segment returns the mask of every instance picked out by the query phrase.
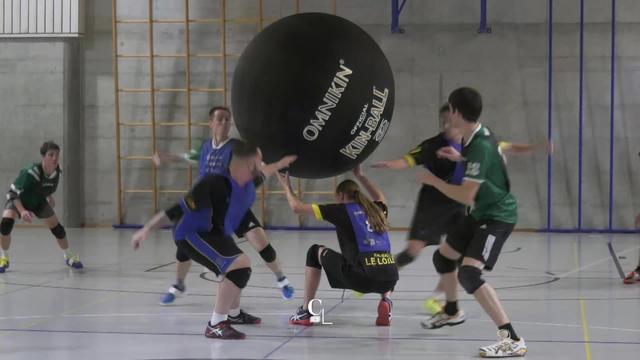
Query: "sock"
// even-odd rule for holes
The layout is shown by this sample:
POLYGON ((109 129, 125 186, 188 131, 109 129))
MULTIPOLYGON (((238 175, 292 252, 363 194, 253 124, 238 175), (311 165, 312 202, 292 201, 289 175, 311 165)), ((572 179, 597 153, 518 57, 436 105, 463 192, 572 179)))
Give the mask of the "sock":
POLYGON ((510 336, 511 339, 515 341, 519 341, 520 339, 517 335, 511 324, 512 323, 508 323, 498 327, 501 330, 506 330, 509 332, 510 336))
POLYGON ((457 301, 447 301, 445 305, 444 310, 445 314, 452 316, 458 313, 458 306, 457 301))
POLYGON ((227 314, 219 314, 214 311, 211 317, 210 324, 214 326, 221 322, 226 321, 227 319, 227 314))
POLYGON ((275 275, 278 282, 279 282, 285 279, 287 277, 282 273, 284 272, 279 271, 274 273, 276 274, 275 275))
POLYGON ((7 257, 8 259, 9 253, 8 255, 9 251, 10 250, 6 250, 0 249, 0 257, 7 257))
POLYGON ((230 309, 229 312, 229 316, 232 317, 236 317, 240 315, 240 308, 235 308, 237 309, 230 309))
POLYGON ((185 286, 184 279, 176 279, 176 283, 174 285, 176 288, 182 291, 186 290, 185 289, 185 286))
POLYGON ((66 249, 63 249, 63 251, 65 259, 68 259, 72 257, 73 255, 71 251, 70 252, 70 247, 66 249))

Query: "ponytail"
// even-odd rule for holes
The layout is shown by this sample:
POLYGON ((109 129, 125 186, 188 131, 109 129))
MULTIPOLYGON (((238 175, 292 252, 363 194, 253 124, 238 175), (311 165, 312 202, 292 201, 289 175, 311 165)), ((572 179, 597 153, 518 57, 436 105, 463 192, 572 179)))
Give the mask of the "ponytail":
POLYGON ((371 226, 376 233, 382 233, 388 230, 388 225, 387 220, 382 210, 377 206, 365 195, 361 192, 358 185, 352 180, 345 180, 339 184, 336 189, 336 193, 343 193, 350 199, 356 202, 362 207, 371 226))

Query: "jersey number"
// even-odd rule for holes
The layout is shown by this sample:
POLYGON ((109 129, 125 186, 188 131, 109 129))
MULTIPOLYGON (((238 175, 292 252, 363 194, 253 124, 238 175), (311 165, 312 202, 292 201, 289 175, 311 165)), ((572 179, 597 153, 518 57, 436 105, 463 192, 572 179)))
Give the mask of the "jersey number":
POLYGON ((467 175, 472 176, 476 176, 479 174, 480 170, 480 163, 475 162, 471 162, 467 164, 466 176, 467 175))

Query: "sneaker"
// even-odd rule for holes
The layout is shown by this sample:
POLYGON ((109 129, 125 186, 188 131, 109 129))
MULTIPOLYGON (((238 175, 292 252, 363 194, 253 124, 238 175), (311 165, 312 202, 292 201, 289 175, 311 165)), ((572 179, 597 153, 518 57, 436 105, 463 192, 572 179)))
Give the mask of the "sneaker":
POLYGON ((70 267, 74 269, 83 269, 83 265, 81 261, 79 259, 78 255, 75 255, 68 258, 65 258, 65 264, 70 267))
MULTIPOLYGON (((636 271, 632 271, 623 279, 624 284, 632 284, 640 281, 640 272, 636 271)), ((0 259, 0 265, 2 260, 3 259, 0 259)))
POLYGON ((527 348, 524 339, 522 338, 518 341, 512 340, 509 335, 509 332, 505 330, 498 330, 498 337, 499 341, 491 345, 479 348, 479 355, 482 357, 492 358, 511 357, 523 357, 527 352, 527 348))
POLYGON ((230 315, 228 315, 228 322, 231 324, 260 324, 261 322, 261 318, 257 317, 256 317, 245 312, 241 309, 240 308, 240 313, 236 316, 235 317, 230 315))
POLYGON ((362 299, 364 295, 365 294, 354 290, 353 289, 352 293, 355 299, 362 299))
POLYGON ((288 300, 292 299, 294 296, 294 289, 290 284, 289 280, 285 277, 281 280, 277 281, 277 285, 281 290, 283 299, 288 300))
POLYGON ((312 317, 311 313, 307 310, 303 309, 302 305, 297 310, 295 314, 291 316, 289 320, 289 324, 296 325, 310 326, 314 324, 311 321, 311 317, 312 317))
POLYGON ((164 294, 160 301, 161 306, 162 305, 169 305, 173 304, 176 298, 185 294, 186 288, 184 285, 173 284, 168 290, 167 293, 164 294))
POLYGON ((378 326, 390 326, 391 322, 391 313, 393 304, 391 300, 385 297, 380 300, 377 309, 378 315, 375 323, 377 327, 378 326))
POLYGON ((245 339, 246 335, 243 333, 238 331, 233 328, 228 320, 227 321, 223 321, 215 325, 213 325, 209 322, 204 333, 205 337, 215 339, 227 339, 232 340, 241 339, 245 339))
POLYGON ((0 273, 4 273, 9 267, 9 261, 8 257, 4 256, 2 257, 0 257, 0 273))
POLYGON ((456 314, 452 316, 447 314, 444 312, 440 312, 436 314, 430 318, 426 321, 421 322, 422 327, 425 329, 436 329, 440 328, 444 326, 453 326, 461 324, 466 320, 465 313, 460 309, 456 314))
POLYGON ((423 306, 424 310, 428 313, 432 315, 435 315, 441 312, 443 312, 443 307, 441 303, 437 299, 433 297, 429 297, 424 301, 423 306))

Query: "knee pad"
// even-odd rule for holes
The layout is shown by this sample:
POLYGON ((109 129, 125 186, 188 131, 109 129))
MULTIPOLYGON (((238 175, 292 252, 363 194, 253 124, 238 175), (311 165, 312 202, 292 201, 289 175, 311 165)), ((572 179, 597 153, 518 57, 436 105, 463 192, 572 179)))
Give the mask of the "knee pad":
POLYGON ((319 245, 315 244, 314 243, 309 249, 307 253, 306 266, 315 268, 319 269, 323 268, 322 267, 318 259, 318 251, 320 247, 319 245))
POLYGON ((456 261, 450 259, 445 257, 441 254, 439 250, 435 250, 433 257, 433 263, 436 270, 439 274, 451 273, 456 270, 456 261))
POLYGON ((252 272, 251 268, 247 267, 233 270, 227 273, 226 276, 227 279, 235 284, 238 288, 242 289, 246 286, 248 282, 252 272))
POLYGON ((178 247, 176 251, 176 260, 180 262, 185 262, 191 260, 188 254, 183 250, 179 247, 178 247))
POLYGON ((411 263, 415 260, 415 257, 410 255, 406 250, 401 251, 403 252, 398 253, 395 257, 395 261, 398 267, 402 267, 411 263))
POLYGON ((485 282, 482 278, 482 272, 479 268, 472 266, 466 265, 462 265, 458 272, 458 278, 459 282, 468 294, 473 294, 478 288, 482 286, 485 282))
POLYGON ((2 218, 1 222, 0 223, 0 234, 6 236, 11 234, 15 221, 14 219, 10 218, 2 218))
POLYGON ((56 226, 50 229, 50 230, 52 233, 56 238, 57 239, 62 239, 66 238, 66 232, 64 228, 61 224, 57 224, 56 226))
POLYGON ((268 244, 264 249, 259 252, 259 254, 266 263, 270 263, 276 260, 276 253, 275 249, 270 245, 272 244, 268 244))

